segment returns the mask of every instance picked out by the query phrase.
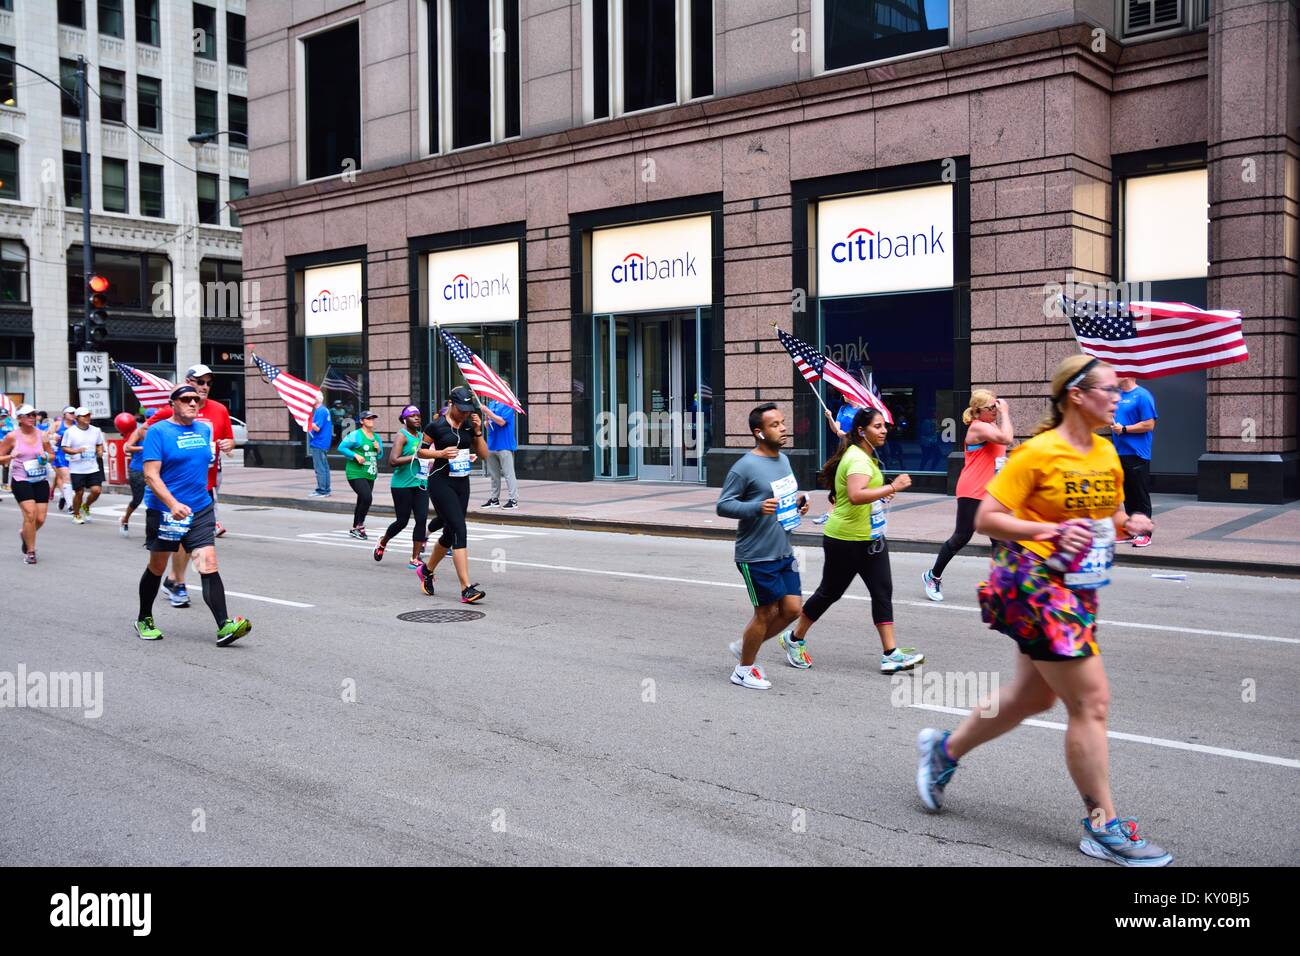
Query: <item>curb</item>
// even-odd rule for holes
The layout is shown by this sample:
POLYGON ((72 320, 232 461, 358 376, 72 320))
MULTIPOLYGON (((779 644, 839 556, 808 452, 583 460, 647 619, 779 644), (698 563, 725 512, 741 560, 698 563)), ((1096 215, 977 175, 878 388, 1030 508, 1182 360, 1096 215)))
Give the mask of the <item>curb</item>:
MULTIPOLYGON (((471 511, 470 520, 490 524, 549 528, 553 529, 716 540, 734 540, 734 532, 730 527, 708 528, 659 524, 651 522, 524 514, 505 514, 495 511, 471 511)), ((1283 578, 1300 578, 1300 565, 1276 565, 1263 562, 1221 560, 1127 553, 1116 553, 1116 564, 1125 567, 1181 570, 1283 578)), ((281 508, 351 515, 354 504, 342 500, 277 498, 223 493, 220 499, 223 504, 281 508)), ((938 554, 943 542, 889 538, 890 549, 902 553, 938 554)), ((791 541, 799 547, 821 547, 821 533, 795 532, 791 541)), ((988 557, 992 551, 989 545, 971 543, 963 550, 963 554, 988 557)), ((395 508, 375 502, 369 514, 395 515, 395 508)), ((105 484, 105 493, 130 495, 129 487, 105 484)))

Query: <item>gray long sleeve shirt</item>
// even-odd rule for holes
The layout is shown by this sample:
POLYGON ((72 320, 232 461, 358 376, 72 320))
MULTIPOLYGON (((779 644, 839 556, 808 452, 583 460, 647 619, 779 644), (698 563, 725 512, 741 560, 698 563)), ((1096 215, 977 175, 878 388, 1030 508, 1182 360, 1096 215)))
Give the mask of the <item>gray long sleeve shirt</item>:
POLYGON ((781 452, 774 458, 750 452, 741 457, 728 472, 715 512, 720 516, 739 520, 734 559, 739 563, 748 563, 777 560, 793 555, 789 536, 774 514, 762 514, 763 501, 774 497, 773 482, 793 475, 788 458, 781 452))

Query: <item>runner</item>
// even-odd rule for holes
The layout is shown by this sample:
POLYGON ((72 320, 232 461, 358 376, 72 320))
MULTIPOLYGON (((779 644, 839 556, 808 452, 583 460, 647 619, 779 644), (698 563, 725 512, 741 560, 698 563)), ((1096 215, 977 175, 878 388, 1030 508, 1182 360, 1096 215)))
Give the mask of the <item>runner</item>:
POLYGON ((739 661, 730 676, 731 682, 750 689, 768 689, 772 685, 755 659, 762 643, 782 632, 782 646, 786 645, 784 630, 799 616, 802 602, 799 576, 789 538, 808 508, 807 496, 800 495, 788 459, 781 450, 787 433, 783 415, 774 402, 753 407, 747 418, 756 447, 738 460, 728 473, 715 512, 720 516, 739 520, 734 558, 747 589, 754 612, 740 639, 728 645, 739 661))
POLYGON ((969 426, 965 441, 965 462, 956 486, 957 518, 954 533, 943 544, 933 567, 923 573, 922 578, 926 595, 931 601, 943 602, 941 577, 948 563, 970 540, 974 532, 975 515, 988 483, 1006 460, 1007 448, 1013 443, 1015 433, 1006 402, 987 390, 979 389, 972 393, 968 407, 962 414, 963 422, 969 426))
POLYGON ((143 447, 141 443, 148 427, 140 424, 128 437, 124 445, 124 451, 128 459, 128 478, 131 489, 131 499, 119 523, 120 536, 129 538, 129 518, 142 503, 146 486, 143 470, 143 447))
POLYGON ((428 478, 428 494, 442 525, 442 532, 427 562, 416 569, 424 593, 434 595, 435 569, 450 551, 461 590, 461 603, 476 604, 484 598, 485 592, 469 580, 466 517, 469 504, 470 484, 469 474, 474 460, 487 457, 487 446, 480 417, 475 412, 476 397, 467 386, 459 386, 450 392, 445 415, 426 426, 421 444, 421 457, 433 459, 428 478))
MULTIPOLYGON (((220 455, 230 455, 234 447, 234 438, 228 409, 221 402, 208 398, 213 380, 213 373, 207 365, 199 364, 186 369, 185 383, 193 387, 201 398, 195 419, 209 425, 213 436, 212 462, 208 468, 207 486, 213 503, 214 536, 219 537, 226 532, 217 520, 216 488, 219 474, 218 463, 220 455)), ((190 603, 185 578, 189 556, 186 548, 175 549, 171 567, 172 574, 162 582, 162 587, 173 607, 189 607, 190 603)), ((163 408, 146 421, 146 428, 170 419, 172 410, 163 408)))
POLYGON ((71 500, 70 462, 61 446, 61 442, 67 428, 76 427, 75 406, 66 406, 62 412, 60 421, 51 429, 51 446, 55 452, 52 462, 54 473, 54 482, 52 488, 52 495, 57 501, 57 506, 61 512, 66 509, 71 500))
POLYGON ((1110 422, 1121 392, 1113 368, 1097 359, 1078 354, 1059 363, 1052 382, 1053 410, 990 483, 976 518, 976 530, 997 540, 987 582, 980 584, 979 599, 984 622, 1015 640, 1019 650, 1012 686, 1001 689, 994 710, 986 700, 951 733, 926 727, 918 736, 919 764, 916 779, 922 801, 929 810, 938 811, 958 762, 977 746, 997 738, 1060 699, 1069 715, 1065 746, 1066 765, 1088 812, 1079 849, 1087 855, 1128 866, 1164 866, 1173 856, 1139 836, 1135 820, 1119 818, 1112 803, 1107 741, 1108 683, 1096 640, 1097 588, 1108 583, 1116 533, 1150 534, 1153 524, 1147 515, 1127 515, 1124 509, 1123 470, 1113 445, 1092 432, 1110 422))
POLYGON ((901 474, 887 484, 874 453, 887 439, 888 429, 882 413, 876 409, 862 409, 853 417, 845 443, 824 465, 819 477, 820 485, 833 487, 835 506, 823 532, 824 574, 816 592, 807 601, 792 634, 793 646, 781 635, 790 665, 806 669, 812 662, 803 643, 810 628, 845 592, 855 577, 860 577, 870 593, 872 618, 882 646, 880 665, 882 674, 911 669, 924 661, 924 655, 911 648, 899 648, 895 642, 892 597, 892 578, 887 540, 887 504, 898 493, 911 487, 910 475, 901 474))
POLYGON ((374 561, 381 561, 389 541, 404 530, 414 514, 415 524, 412 534, 412 558, 407 567, 414 570, 422 566, 419 557, 423 550, 427 534, 425 525, 428 505, 427 488, 427 465, 419 457, 421 413, 415 405, 407 405, 398 415, 403 427, 395 434, 388 463, 394 468, 390 485, 396 516, 381 538, 373 553, 374 561))
POLYGON ((22 512, 23 517, 20 535, 25 562, 30 565, 36 564, 36 536, 46 519, 50 492, 48 478, 49 463, 53 453, 46 433, 40 431, 36 425, 36 410, 24 403, 15 413, 19 427, 0 440, 0 463, 9 467, 12 493, 22 512))
POLYGON ((91 424, 91 412, 86 406, 80 406, 75 409, 75 425, 64 431, 60 447, 68 457, 73 489, 72 514, 74 522, 83 524, 91 520, 91 507, 101 494, 103 479, 102 458, 105 446, 103 433, 98 427, 91 424))
POLYGON ((227 646, 251 631, 251 622, 242 617, 228 617, 224 586, 219 573, 214 535, 215 519, 208 474, 215 452, 212 425, 197 420, 198 407, 204 400, 196 386, 185 384, 170 393, 171 416, 167 421, 155 422, 144 439, 142 456, 148 488, 145 495, 146 519, 146 544, 151 556, 139 584, 140 607, 134 630, 144 640, 158 640, 164 636, 153 621, 152 608, 168 564, 168 555, 183 546, 192 556, 201 576, 203 596, 217 623, 217 646, 227 646))
POLYGON ((357 495, 352 528, 349 533, 351 537, 364 540, 368 537, 364 525, 373 499, 373 487, 378 474, 378 461, 382 451, 382 439, 374 433, 374 426, 378 416, 372 411, 364 411, 361 416, 359 428, 351 432, 340 444, 338 450, 346 462, 345 471, 346 479, 357 495))

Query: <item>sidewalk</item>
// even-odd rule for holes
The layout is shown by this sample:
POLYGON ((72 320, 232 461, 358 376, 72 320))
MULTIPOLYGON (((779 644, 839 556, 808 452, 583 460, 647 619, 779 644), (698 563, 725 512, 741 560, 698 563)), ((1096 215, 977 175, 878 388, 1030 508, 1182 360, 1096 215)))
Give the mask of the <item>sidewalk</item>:
MULTIPOLYGON (((691 485, 644 482, 570 482, 520 480, 520 510, 513 512, 479 509, 490 488, 486 478, 477 473, 472 480, 471 521, 594 530, 731 539, 736 522, 716 516, 714 508, 720 489, 691 485)), ((1300 577, 1300 502, 1284 505, 1203 503, 1190 496, 1154 495, 1156 531, 1151 547, 1140 550, 1119 546, 1116 560, 1122 564, 1300 577)), ((220 498, 226 504, 286 507, 339 513, 347 525, 356 499, 340 472, 332 473, 333 496, 323 499, 307 498, 315 484, 312 470, 244 468, 238 454, 224 472, 220 498)), ((956 508, 954 497, 904 493, 897 498, 889 513, 889 542, 893 550, 934 553, 952 532, 956 508)), ((825 492, 813 493, 813 506, 795 538, 801 546, 820 546, 821 532, 810 518, 827 510, 825 492)), ((368 523, 372 530, 393 513, 387 474, 376 481, 374 503, 368 523)), ((977 534, 964 553, 988 554, 987 540, 977 534)), ((224 522, 234 527, 241 520, 232 515, 224 522)))

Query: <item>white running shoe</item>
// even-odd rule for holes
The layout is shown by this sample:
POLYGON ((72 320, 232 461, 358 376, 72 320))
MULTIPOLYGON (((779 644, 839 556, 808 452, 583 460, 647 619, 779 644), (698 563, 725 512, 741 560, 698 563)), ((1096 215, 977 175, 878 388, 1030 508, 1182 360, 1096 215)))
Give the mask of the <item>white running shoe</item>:
POLYGON ((747 667, 739 664, 733 671, 730 678, 733 683, 749 689, 768 689, 773 685, 766 679, 759 665, 755 664, 747 667))
POLYGON ((126 524, 119 523, 119 533, 121 537, 125 538, 129 538, 129 530, 126 524))
POLYGON ((923 573, 922 578, 926 596, 932 601, 941 603, 944 599, 942 591, 941 579, 934 577, 932 571, 928 569, 923 573))
POLYGON ((882 673, 891 674, 901 670, 910 670, 925 660, 924 654, 919 652, 914 648, 896 648, 889 655, 882 654, 880 659, 881 663, 880 669, 882 673))
POLYGON ((742 640, 735 640, 728 645, 731 652, 738 661, 741 660, 742 654, 742 640))

